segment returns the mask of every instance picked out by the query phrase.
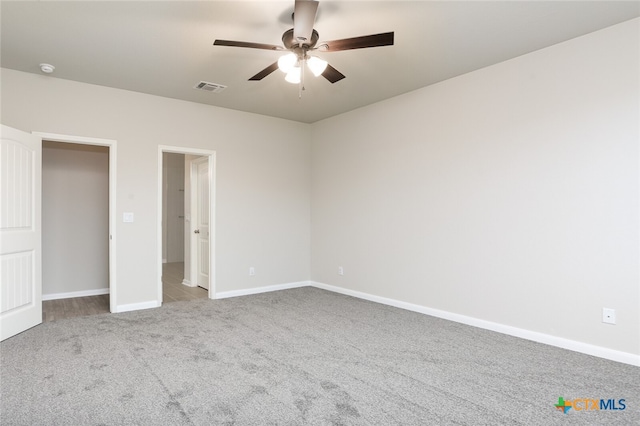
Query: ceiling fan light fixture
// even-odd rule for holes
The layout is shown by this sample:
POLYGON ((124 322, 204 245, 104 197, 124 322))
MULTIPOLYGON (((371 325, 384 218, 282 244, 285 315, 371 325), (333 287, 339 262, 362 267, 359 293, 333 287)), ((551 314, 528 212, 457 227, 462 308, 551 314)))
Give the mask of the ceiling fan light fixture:
POLYGON ((327 61, 321 59, 320 57, 310 56, 307 60, 307 64, 309 68, 316 77, 320 76, 325 70, 328 64, 327 61))
POLYGON ((293 67, 287 74, 285 78, 286 81, 293 84, 299 84, 301 81, 301 69, 298 65, 298 67, 293 67))
POLYGON ((298 60, 297 56, 293 52, 283 56, 278 59, 278 68, 283 72, 287 74, 295 67, 298 60))

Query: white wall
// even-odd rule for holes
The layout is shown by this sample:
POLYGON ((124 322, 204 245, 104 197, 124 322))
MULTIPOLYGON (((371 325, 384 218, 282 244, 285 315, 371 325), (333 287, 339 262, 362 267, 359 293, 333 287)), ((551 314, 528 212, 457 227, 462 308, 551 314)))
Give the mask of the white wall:
POLYGON ((184 261, 185 239, 185 199, 186 195, 185 188, 185 154, 163 153, 163 210, 162 214, 163 230, 163 240, 162 244, 163 262, 171 263, 184 261))
POLYGON ((43 271, 42 292, 45 296, 63 293, 88 292, 109 289, 109 151, 107 147, 52 142, 44 141, 42 155, 42 267, 43 271))
POLYGON ((637 19, 312 125, 312 280, 321 283, 632 354, 640 354, 639 237, 639 23, 637 19), (617 310, 617 326, 601 323, 603 306, 617 310), (344 266, 345 276, 337 275, 338 266, 344 266))
POLYGON ((2 68, 1 79, 1 107, 3 124, 29 132, 33 131, 117 140, 117 190, 116 265, 117 305, 133 308, 157 301, 159 277, 157 267, 159 245, 158 236, 158 145, 191 147, 216 151, 216 286, 220 292, 309 280, 310 214, 310 138, 308 125, 208 106, 15 71, 2 68), (122 212, 134 212, 135 223, 122 223, 122 212), (255 266, 257 274, 251 278, 248 274, 248 266, 255 266))

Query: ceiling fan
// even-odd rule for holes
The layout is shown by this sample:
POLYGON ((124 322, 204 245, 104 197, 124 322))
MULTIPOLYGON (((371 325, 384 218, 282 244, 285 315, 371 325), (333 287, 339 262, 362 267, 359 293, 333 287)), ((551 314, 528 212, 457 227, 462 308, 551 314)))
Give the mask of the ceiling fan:
POLYGON ((283 46, 267 44, 216 39, 213 45, 260 49, 291 52, 281 57, 277 62, 270 65, 250 78, 249 81, 257 81, 261 80, 278 69, 286 73, 286 81, 296 84, 300 84, 300 90, 304 90, 305 64, 316 77, 321 75, 331 83, 335 83, 345 78, 343 74, 319 57, 310 55, 314 51, 330 52, 393 45, 394 41, 394 32, 390 32, 322 42, 318 45, 319 33, 313 28, 318 7, 318 1, 306 0, 295 0, 293 19, 294 28, 284 32, 282 36, 283 46))

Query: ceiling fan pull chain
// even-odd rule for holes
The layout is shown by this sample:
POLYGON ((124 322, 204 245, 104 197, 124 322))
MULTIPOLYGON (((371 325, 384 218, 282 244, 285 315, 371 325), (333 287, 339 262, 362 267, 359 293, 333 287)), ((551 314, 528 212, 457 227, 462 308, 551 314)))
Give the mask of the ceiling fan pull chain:
POLYGON ((305 89, 304 85, 305 83, 305 74, 306 62, 306 58, 303 58, 300 65, 301 69, 301 76, 299 88, 299 99, 301 99, 302 95, 302 93, 305 89))

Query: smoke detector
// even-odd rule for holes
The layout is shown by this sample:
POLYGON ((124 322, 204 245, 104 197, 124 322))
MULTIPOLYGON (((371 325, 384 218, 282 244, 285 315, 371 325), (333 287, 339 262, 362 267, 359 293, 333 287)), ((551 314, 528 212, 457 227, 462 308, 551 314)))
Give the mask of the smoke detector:
POLYGON ((55 70, 55 68, 54 66, 50 64, 42 63, 41 65, 40 63, 40 68, 43 73, 50 74, 55 70))

